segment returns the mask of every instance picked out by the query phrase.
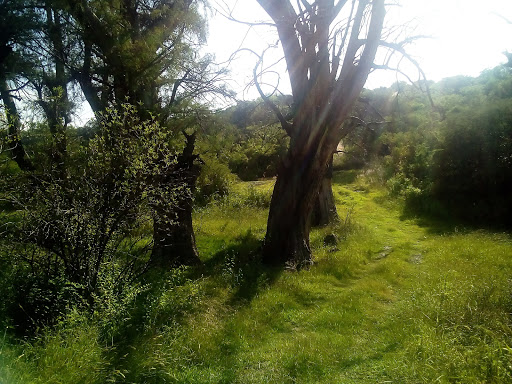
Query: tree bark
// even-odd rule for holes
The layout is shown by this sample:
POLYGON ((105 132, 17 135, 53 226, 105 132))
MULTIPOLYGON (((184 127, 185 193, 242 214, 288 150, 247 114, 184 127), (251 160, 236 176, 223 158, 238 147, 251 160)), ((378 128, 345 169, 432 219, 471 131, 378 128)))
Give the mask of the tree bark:
POLYGON ((309 239, 312 212, 318 197, 319 190, 324 178, 332 151, 328 149, 315 146, 310 146, 308 151, 296 151, 293 146, 289 151, 279 170, 272 197, 263 250, 263 261, 268 264, 284 264, 291 269, 300 269, 312 264, 313 262, 309 239))
POLYGON ((184 187, 184 191, 179 192, 175 203, 171 208, 167 200, 160 204, 155 204, 154 208, 153 237, 154 243, 152 253, 152 258, 155 264, 163 267, 170 268, 182 265, 200 265, 201 261, 197 251, 192 221, 193 201, 193 194, 198 176, 201 168, 198 162, 198 156, 193 154, 195 146, 195 134, 189 135, 185 134, 187 144, 178 158, 175 166, 164 181, 168 185, 180 185, 184 187))
POLYGON ((15 161, 20 169, 24 171, 33 171, 35 168, 28 158, 20 138, 21 132, 21 120, 14 101, 9 91, 10 91, 6 80, 3 75, 0 75, 0 95, 4 105, 8 126, 8 144, 11 154, 11 159, 15 161))
POLYGON ((153 232, 154 244, 152 252, 152 259, 156 265, 166 268, 173 268, 182 265, 192 266, 201 264, 195 242, 195 237, 192 222, 192 201, 187 201, 180 205, 173 215, 173 221, 170 221, 165 212, 156 212, 156 216, 154 220, 154 228, 153 232))
POLYGON ((297 171, 296 167, 291 166, 282 169, 277 179, 272 197, 267 226, 267 230, 263 250, 263 261, 267 264, 281 265, 285 264, 291 269, 299 269, 312 264, 312 257, 309 239, 310 226, 308 221, 312 208, 312 201, 308 202, 305 198, 306 191, 303 184, 295 176, 297 171))
POLYGON ((332 189, 333 163, 333 158, 331 154, 331 158, 328 164, 326 172, 322 180, 317 198, 315 204, 311 219, 311 223, 313 227, 318 226, 324 226, 339 221, 339 217, 336 208, 334 196, 332 189))

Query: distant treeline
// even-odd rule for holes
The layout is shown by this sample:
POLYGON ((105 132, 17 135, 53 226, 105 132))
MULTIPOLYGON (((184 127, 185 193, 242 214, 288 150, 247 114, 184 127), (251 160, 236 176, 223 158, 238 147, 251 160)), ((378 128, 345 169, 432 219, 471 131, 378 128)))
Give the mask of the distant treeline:
POLYGON ((512 185, 512 68, 498 67, 484 72, 477 78, 459 76, 442 80, 422 90, 412 85, 400 84, 388 89, 380 89, 367 92, 368 99, 383 115, 385 123, 365 126, 353 132, 352 143, 346 143, 354 157, 364 159, 364 166, 381 169, 383 179, 392 193, 405 196, 410 208, 430 214, 455 216, 473 222, 492 224, 512 224, 512 201, 509 196, 512 185), (370 135, 364 133, 366 129, 374 129, 370 135))

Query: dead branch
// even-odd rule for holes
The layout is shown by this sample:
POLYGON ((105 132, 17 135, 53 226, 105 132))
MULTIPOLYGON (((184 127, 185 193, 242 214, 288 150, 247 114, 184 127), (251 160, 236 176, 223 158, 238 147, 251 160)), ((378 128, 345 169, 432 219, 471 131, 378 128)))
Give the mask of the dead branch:
MULTIPOLYGON (((264 52, 261 56, 257 55, 259 59, 253 70, 253 75, 254 83, 257 89, 260 96, 264 101, 267 106, 272 110, 278 119, 281 124, 283 128, 287 133, 290 137, 292 133, 292 124, 289 123, 282 114, 278 107, 273 103, 267 95, 265 95, 258 80, 258 69, 263 62, 263 58, 264 52)), ((261 75, 261 71, 259 74, 261 75)))

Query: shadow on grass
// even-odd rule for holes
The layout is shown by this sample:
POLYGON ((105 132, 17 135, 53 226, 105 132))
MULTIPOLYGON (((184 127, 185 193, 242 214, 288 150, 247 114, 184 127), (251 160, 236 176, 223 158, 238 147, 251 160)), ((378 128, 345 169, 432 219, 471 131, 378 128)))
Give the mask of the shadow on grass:
POLYGON ((423 199, 420 201, 412 201, 395 196, 385 195, 381 195, 373 198, 374 202, 383 207, 392 210, 397 210, 400 214, 399 218, 402 222, 407 220, 412 221, 418 226, 425 229, 428 234, 435 235, 448 235, 459 231, 464 228, 468 228, 468 223, 462 221, 450 214, 449 210, 436 201, 423 199))
POLYGON ((264 265, 261 261, 262 242, 249 230, 244 234, 236 238, 234 242, 215 254, 204 264, 204 271, 207 275, 214 276, 219 276, 223 282, 231 287, 233 291, 232 300, 231 304, 241 304, 245 302, 250 302, 260 290, 264 289, 273 283, 283 271, 283 267, 271 267, 264 265))
POLYGON ((404 207, 401 215, 400 216, 400 220, 412 220, 420 227, 426 229, 427 234, 436 235, 448 235, 457 232, 458 230, 463 224, 452 217, 423 212, 420 210, 404 207))
POLYGON ((425 228, 429 234, 438 235, 445 235, 454 233, 469 232, 479 230, 484 230, 493 232, 510 230, 510 224, 503 221, 497 220, 483 212, 481 212, 470 206, 464 207, 464 204, 447 204, 435 199, 424 197, 419 200, 415 199, 406 199, 403 206, 400 220, 414 220, 418 226, 425 228))
MULTIPOLYGON (((116 335, 111 339, 115 341, 116 347, 109 353, 109 358, 117 367, 124 368, 128 373, 139 363, 133 360, 137 354, 126 355, 126 351, 137 345, 142 345, 148 342, 147 334, 153 332, 157 334, 167 328, 167 333, 175 331, 179 334, 180 326, 186 321, 187 315, 197 310, 202 290, 207 296, 216 294, 208 291, 211 287, 228 286, 230 294, 227 304, 240 307, 249 304, 259 292, 272 284, 282 272, 282 268, 272 268, 265 266, 261 263, 261 241, 249 230, 244 234, 232 240, 210 258, 201 266, 168 271, 162 270, 155 270, 144 276, 145 283, 152 288, 140 295, 134 308, 131 312, 129 321, 116 331, 116 335), (204 285, 203 277, 211 277, 214 281, 204 285)), ((140 382, 136 369, 130 378, 134 382, 140 382)), ((226 342, 225 348, 236 348, 226 342)))
POLYGON ((400 341, 395 341, 378 347, 375 352, 366 356, 355 357, 341 361, 340 364, 344 369, 349 369, 358 366, 366 365, 369 363, 379 361, 383 359, 386 354, 391 354, 396 352, 403 345, 400 341))
POLYGON ((336 184, 340 184, 344 185, 354 183, 358 176, 360 172, 359 170, 344 170, 340 171, 337 171, 333 173, 333 175, 332 182, 336 184))
MULTIPOLYGON (((148 363, 140 362, 140 352, 126 353, 146 345, 151 346, 152 340, 147 334, 163 335, 162 340, 166 338, 180 340, 183 336, 180 332, 181 326, 186 324, 187 316, 200 309, 201 291, 208 296, 216 294, 209 289, 213 287, 226 286, 230 287, 226 305, 241 308, 249 304, 257 294, 272 284, 282 272, 282 268, 271 268, 261 264, 261 241, 249 231, 231 242, 222 250, 215 254, 201 266, 183 270, 184 274, 174 277, 172 272, 163 271, 161 276, 151 275, 147 282, 153 282, 154 288, 140 297, 128 323, 123 326, 112 339, 116 346, 108 354, 109 361, 119 370, 125 372, 127 382, 164 382, 166 365, 158 366, 158 353, 148 357, 148 363), (151 373, 152 381, 143 380, 141 375, 147 374, 145 364, 154 364, 156 368, 151 373), (214 281, 202 286, 201 277, 212 277, 214 281), (164 284, 166 278, 171 277, 172 283, 167 289, 164 284)), ((239 339, 233 335, 232 324, 224 318, 221 328, 218 346, 222 363, 226 365, 223 374, 223 382, 233 382, 235 378, 236 357, 241 346, 239 339)), ((165 356, 166 351, 157 343, 154 348, 165 356)), ((217 357, 210 356, 206 358, 216 362, 217 357)))

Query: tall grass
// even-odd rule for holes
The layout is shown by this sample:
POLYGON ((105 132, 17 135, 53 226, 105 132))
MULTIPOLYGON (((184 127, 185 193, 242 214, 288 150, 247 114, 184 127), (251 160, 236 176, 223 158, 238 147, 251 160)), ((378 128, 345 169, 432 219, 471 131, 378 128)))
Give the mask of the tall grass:
POLYGON ((460 229, 448 223, 425 222, 403 215, 402 203, 389 197, 386 192, 353 175, 339 174, 334 190, 341 221, 335 225, 314 230, 311 236, 316 262, 309 270, 294 273, 264 267, 259 262, 259 248, 265 232, 266 210, 261 196, 268 196, 272 183, 238 184, 234 194, 197 211, 195 221, 198 247, 206 266, 197 270, 179 270, 147 278, 148 289, 138 293, 129 310, 123 312, 115 332, 106 333, 107 324, 78 314, 64 321, 60 327, 42 333, 38 339, 25 343, 4 342, 0 348, 0 383, 100 383, 104 382, 157 383, 499 383, 512 382, 512 240, 509 234, 460 229))
POLYGON ((67 322, 65 327, 41 334, 35 341, 8 345, 4 344, 0 346, 0 382, 8 384, 27 383, 101 383, 114 377, 116 372, 110 372, 108 363, 103 354, 108 347, 101 345, 99 341, 98 328, 84 322, 78 322, 67 322))

